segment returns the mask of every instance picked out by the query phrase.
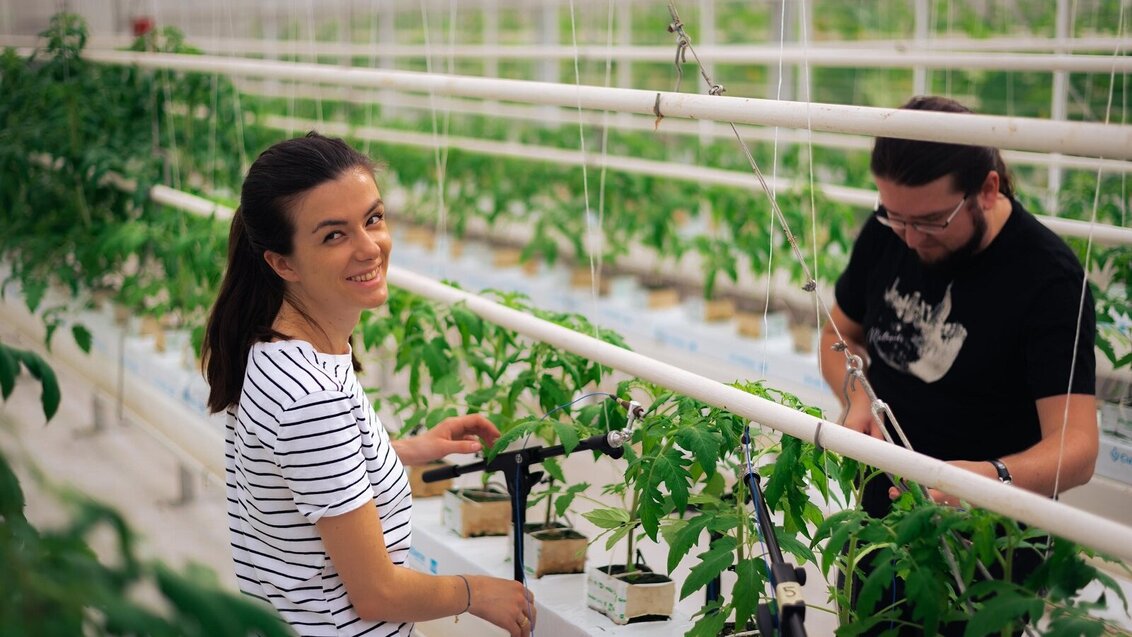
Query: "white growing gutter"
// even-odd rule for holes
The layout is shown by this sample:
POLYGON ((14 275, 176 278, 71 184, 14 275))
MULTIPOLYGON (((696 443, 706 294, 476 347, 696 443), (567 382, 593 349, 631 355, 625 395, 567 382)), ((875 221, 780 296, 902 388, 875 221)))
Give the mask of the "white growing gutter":
POLYGON ((1000 148, 1132 160, 1132 126, 1076 122, 1058 122, 1029 118, 932 112, 651 91, 460 76, 271 61, 165 54, 100 51, 86 51, 85 58, 96 62, 154 68, 378 88, 396 89, 447 95, 644 114, 659 112, 665 116, 867 135, 992 146, 1000 148))
MULTIPOLYGON (((1114 556, 1132 562, 1132 528, 1030 492, 986 478, 925 455, 919 454, 769 401, 668 364, 623 349, 397 267, 389 267, 390 284, 446 305, 461 303, 482 318, 536 340, 544 342, 723 409, 786 434, 814 443, 819 430, 821 446, 894 474, 945 491, 979 507, 988 509, 1114 556)), ((161 434, 174 441, 188 440, 191 448, 199 446, 171 420, 158 418, 152 422, 161 434)), ((219 212, 231 210, 183 192, 185 202, 197 201, 188 212, 207 209, 219 212)), ((190 455, 207 457, 214 442, 209 441, 190 455)))
MULTIPOLYGON (((443 142, 446 147, 481 154, 575 166, 607 167, 612 170, 679 180, 757 190, 760 186, 752 173, 703 167, 629 157, 588 154, 584 157, 574 150, 453 136, 447 136, 443 142)), ((432 134, 373 127, 356 127, 340 122, 323 122, 269 115, 264 125, 282 130, 304 130, 317 129, 321 132, 341 136, 353 136, 364 140, 429 148, 435 147, 438 141, 432 134)), ((1033 216, 1060 236, 1087 238, 1091 235, 1094 243, 1104 245, 1132 245, 1132 228, 1039 215, 1033 216)), ((876 191, 828 184, 816 184, 823 195, 833 201, 871 209, 877 203, 876 191)), ((790 179, 766 177, 767 184, 774 192, 787 192, 802 185, 790 179)))

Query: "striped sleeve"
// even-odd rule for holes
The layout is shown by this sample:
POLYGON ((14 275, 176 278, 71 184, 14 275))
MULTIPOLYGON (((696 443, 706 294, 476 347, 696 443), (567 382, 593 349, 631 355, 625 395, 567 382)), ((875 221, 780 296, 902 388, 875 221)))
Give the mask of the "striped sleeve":
POLYGON ((281 413, 274 451, 281 474, 292 492, 297 510, 313 524, 323 517, 341 515, 373 501, 373 491, 367 474, 360 430, 350 396, 338 390, 329 390, 310 394, 300 399, 281 413))

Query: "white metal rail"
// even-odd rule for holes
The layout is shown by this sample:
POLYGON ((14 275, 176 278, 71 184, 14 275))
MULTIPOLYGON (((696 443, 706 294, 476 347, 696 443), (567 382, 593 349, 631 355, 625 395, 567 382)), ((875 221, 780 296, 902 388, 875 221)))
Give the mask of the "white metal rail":
POLYGON ((375 88, 389 88, 447 95, 644 114, 847 133, 994 146, 1000 148, 1132 160, 1132 126, 1075 122, 1058 122, 1029 118, 931 112, 650 91, 372 69, 334 67, 325 65, 168 54, 91 51, 85 57, 97 62, 155 68, 326 83, 375 88))
MULTIPOLYGON (((701 46, 696 51, 704 58, 718 64, 756 65, 807 64, 813 67, 895 69, 918 67, 940 69, 992 70, 1048 73, 1058 71, 1085 73, 1126 73, 1132 70, 1132 58, 1124 56, 1052 53, 1018 53, 993 50, 973 51, 918 47, 913 44, 880 48, 860 46, 777 46, 740 44, 701 46)), ((407 44, 388 46, 365 43, 293 40, 194 38, 193 45, 209 53, 248 56, 287 56, 305 60, 320 57, 351 58, 371 58, 379 45, 382 58, 423 59, 428 55, 438 59, 530 60, 572 60, 603 61, 609 56, 606 46, 586 45, 577 47, 562 45, 437 44, 431 47, 407 44)), ((672 63, 675 49, 670 46, 617 46, 618 63, 672 63)), ((35 46, 24 37, 0 39, 0 44, 35 46)), ((128 42, 112 38, 104 44, 96 39, 92 45, 126 46, 128 42)), ((1112 46, 1127 49, 1128 42, 1112 46)))
MULTIPOLYGON (((729 125, 708 121, 670 120, 657 125, 655 116, 641 116, 621 113, 613 116, 590 110, 580 112, 501 103, 494 101, 458 98, 433 98, 391 91, 382 92, 344 87, 331 87, 323 85, 287 85, 244 79, 238 85, 241 91, 251 95, 275 98, 334 99, 357 104, 379 103, 382 108, 407 108, 473 114, 509 120, 519 119, 557 125, 576 124, 579 117, 584 124, 622 129, 734 139, 734 134, 729 125)), ((738 126, 742 138, 786 143, 811 143, 815 146, 859 151, 871 149, 874 140, 868 137, 830 133, 811 133, 805 130, 780 130, 759 126, 738 126)), ((1119 160, 1046 154, 1021 151, 1003 151, 1004 159, 1011 165, 1032 165, 1117 173, 1132 173, 1132 162, 1119 160)))

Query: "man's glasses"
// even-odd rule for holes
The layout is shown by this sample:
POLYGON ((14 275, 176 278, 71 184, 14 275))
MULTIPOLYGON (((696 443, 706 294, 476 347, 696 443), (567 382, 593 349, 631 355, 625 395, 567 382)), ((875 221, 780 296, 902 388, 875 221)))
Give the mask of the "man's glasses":
POLYGON ((892 216, 882 204, 878 204, 874 213, 878 221, 882 224, 897 231, 903 231, 910 227, 915 231, 926 234, 933 234, 941 232, 946 229, 968 200, 965 196, 942 222, 914 221, 909 221, 892 216))

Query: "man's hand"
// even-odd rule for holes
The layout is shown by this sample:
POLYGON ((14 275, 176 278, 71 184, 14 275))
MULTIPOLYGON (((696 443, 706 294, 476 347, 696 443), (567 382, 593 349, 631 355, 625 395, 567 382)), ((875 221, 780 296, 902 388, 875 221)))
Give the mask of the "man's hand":
MULTIPOLYGON (((997 473, 989 462, 983 461, 973 461, 957 460, 948 462, 950 465, 967 470, 992 479, 997 479, 997 473)), ((961 507, 961 501, 954 496, 933 488, 927 488, 928 496, 935 502, 942 505, 954 507, 961 507)), ((889 497, 894 500, 900 495, 900 491, 895 487, 889 487, 889 497)))
POLYGON ((848 415, 846 416, 844 425, 848 428, 858 432, 866 434, 882 440, 885 439, 883 432, 873 417, 870 407, 862 392, 851 404, 848 415))
POLYGON ((394 442, 394 447, 403 463, 410 466, 422 465, 437 460, 454 453, 474 453, 483 449, 484 444, 491 446, 499 437, 500 433, 496 427, 480 413, 449 418, 442 421, 433 428, 418 436, 394 442))

